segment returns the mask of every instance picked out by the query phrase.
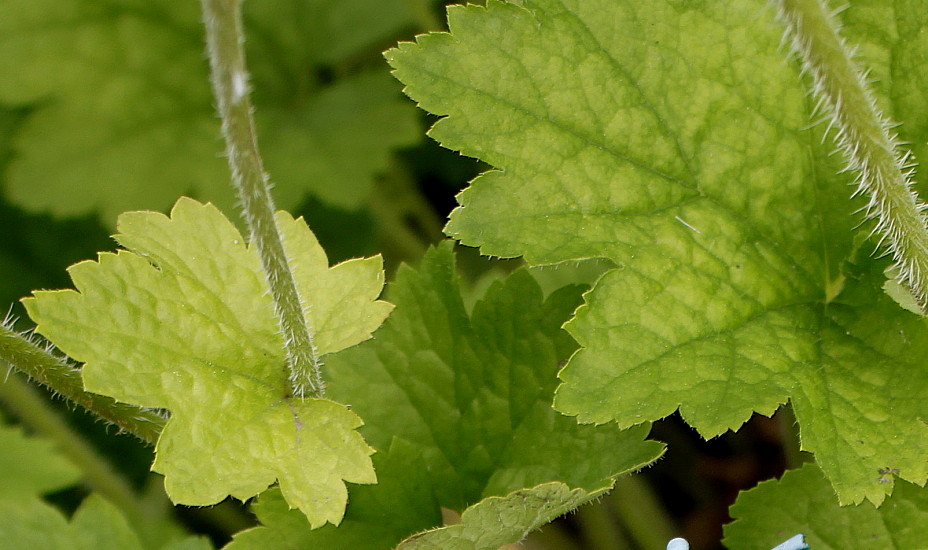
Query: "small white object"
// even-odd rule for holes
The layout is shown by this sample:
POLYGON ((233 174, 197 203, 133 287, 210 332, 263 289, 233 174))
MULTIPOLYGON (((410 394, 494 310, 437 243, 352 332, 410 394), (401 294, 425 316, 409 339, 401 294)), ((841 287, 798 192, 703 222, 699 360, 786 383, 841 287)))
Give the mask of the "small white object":
POLYGON ((687 540, 683 538, 677 538, 673 539, 669 541, 667 545, 666 550, 689 550, 690 547, 687 540))
POLYGON ((805 541, 803 534, 798 534, 772 549, 773 550, 808 550, 809 547, 805 541))
POLYGON ((674 216, 674 218, 686 227, 695 232, 698 234, 701 234, 701 230, 700 232, 697 228, 688 223, 678 216, 674 216))

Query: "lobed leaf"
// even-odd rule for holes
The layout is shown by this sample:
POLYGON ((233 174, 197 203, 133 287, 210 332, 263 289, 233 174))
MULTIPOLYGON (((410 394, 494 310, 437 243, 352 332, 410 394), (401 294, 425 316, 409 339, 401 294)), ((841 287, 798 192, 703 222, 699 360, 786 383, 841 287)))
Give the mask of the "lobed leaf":
MULTIPOLYGON (((0 503, 0 549, 94 550, 98 548, 143 549, 142 543, 118 509, 96 494, 88 497, 77 510, 70 522, 60 511, 41 500, 40 495, 69 487, 81 479, 80 470, 55 451, 53 443, 43 439, 25 436, 19 428, 0 425, 0 503)), ((190 537, 161 546, 162 550, 208 550, 212 546, 204 539, 190 537)), ((165 522, 159 535, 164 539, 177 539, 172 531, 175 527, 165 522)))
POLYGON ((73 465, 55 452, 53 444, 45 439, 26 437, 19 428, 8 426, 0 426, 0 449, 4 449, 0 456, 0 499, 24 500, 73 485, 80 479, 80 471, 73 465))
MULTIPOLYGON (((11 165, 7 184, 8 197, 25 208, 69 216, 98 210, 107 221, 126 210, 143 208, 166 209, 180 194, 191 193, 212 201, 228 212, 233 206, 217 121, 212 105, 198 3, 157 1, 9 0, 0 4, 0 48, 4 53, 4 73, 0 83, 0 102, 38 106, 14 138, 17 154, 11 165)), ((349 73, 331 82, 319 75, 411 25, 412 17, 404 0, 325 0, 276 2, 257 0, 245 3, 250 67, 255 76, 257 119, 269 169, 278 185, 279 206, 297 206, 307 191, 332 204, 348 208, 361 206, 374 175, 385 170, 391 150, 414 143, 420 138, 415 110, 400 98, 397 87, 380 67, 349 73)))
MULTIPOLYGON (((607 258, 621 267, 602 276, 566 328, 582 347, 562 371, 554 406, 586 423, 616 422, 622 428, 665 417, 676 410, 706 438, 737 428, 755 412, 768 415, 790 399, 800 424, 803 449, 813 451, 843 502, 881 501, 894 485, 874 480, 872 471, 891 463, 908 482, 925 483, 928 467, 918 450, 928 443, 924 397, 928 381, 918 365, 927 341, 924 320, 896 306, 882 291, 882 264, 861 254, 854 242, 855 205, 834 160, 825 157, 822 128, 809 128, 811 107, 794 66, 784 62, 779 43, 782 31, 763 2, 727 2, 527 0, 520 5, 498 2, 449 8, 450 33, 433 33, 386 53, 396 75, 421 107, 442 117, 429 133, 445 146, 496 166, 462 192, 445 232, 488 255, 524 256, 530 264, 551 264, 585 258, 607 258)), ((871 21, 892 27, 884 37, 854 26, 862 41, 884 44, 893 72, 919 74, 919 56, 901 53, 910 45, 923 46, 924 18, 907 14, 927 12, 920 1, 893 4, 894 16, 871 21)), ((890 99, 900 117, 914 111, 913 78, 901 77, 890 99)), ((919 119, 909 135, 928 137, 928 130, 919 119)))
POLYGON ((536 282, 523 270, 493 284, 469 313, 465 309, 450 242, 428 252, 417 270, 402 266, 388 292, 397 309, 372 340, 330 358, 326 372, 330 396, 348 404, 366 420, 362 432, 372 445, 389 451, 375 456, 379 483, 372 487, 352 487, 344 524, 308 532, 305 520, 285 511, 276 496, 261 496, 256 511, 264 526, 236 538, 235 550, 278 544, 285 548, 353 548, 379 550, 393 548, 408 536, 401 548, 487 548, 518 541, 535 528, 598 496, 611 487, 613 478, 649 464, 663 453, 663 444, 646 440, 647 425, 620 432, 613 426, 580 426, 555 412, 550 406, 558 367, 577 347, 560 326, 579 301, 580 286, 567 286, 544 299, 536 282), (440 507, 463 512, 463 523, 411 536, 440 523, 440 507))
MULTIPOLYGON (((786 472, 780 480, 769 480, 740 495, 730 511, 735 521, 725 526, 725 543, 727 547, 748 550, 768 550, 786 535, 803 533, 809 546, 816 550, 836 550, 850 548, 877 548, 889 550, 914 550, 924 548, 928 530, 928 496, 923 488, 905 482, 901 482, 878 510, 869 503, 840 507, 828 480, 815 464, 807 464, 799 469, 786 472)), ((890 467, 872 471, 874 479, 887 479, 895 475, 890 467)))
POLYGON ((271 489, 261 494, 252 509, 262 525, 236 534, 233 541, 224 550, 262 550, 268 548, 280 550, 315 548, 325 549, 350 548, 354 550, 385 550, 394 548, 397 542, 410 534, 440 525, 442 519, 425 466, 418 452, 403 440, 394 440, 389 449, 374 455, 373 460, 379 482, 375 485, 351 487, 350 502, 343 522, 339 526, 327 525, 311 531, 304 515, 290 509, 278 490, 271 489))
POLYGON ((662 444, 643 441, 649 427, 622 432, 611 426, 582 426, 550 409, 558 365, 567 359, 577 346, 560 326, 576 306, 582 287, 569 285, 544 299, 536 282, 522 270, 491 286, 469 315, 463 305, 450 242, 428 253, 417 270, 402 267, 388 293, 399 308, 372 341, 333 357, 326 372, 332 397, 344 402, 365 419, 364 436, 374 447, 386 448, 395 436, 404 439, 422 452, 442 506, 459 511, 482 498, 557 480, 576 488, 599 489, 612 477, 647 465, 662 454, 662 444), (580 463, 575 459, 579 452, 587 457, 580 463))
MULTIPOLYGON (((79 263, 69 269, 76 290, 38 291, 23 301, 40 332, 70 356, 83 363, 85 389, 143 406, 167 408, 172 414, 159 439, 153 469, 165 475, 166 490, 174 502, 192 505, 211 505, 230 495, 243 499, 256 495, 277 479, 288 502, 303 511, 313 525, 340 521, 348 494, 343 482, 373 483, 375 479, 369 456, 373 452, 355 430, 362 420, 344 406, 325 399, 298 399, 290 396, 284 350, 257 252, 247 246, 236 228, 214 207, 181 198, 168 217, 154 212, 133 212, 120 216, 118 242, 127 248, 116 253, 101 253, 98 260, 79 263)), ((304 223, 278 212, 277 220, 310 326, 314 328, 320 357, 367 339, 392 307, 376 299, 384 282, 380 257, 351 260, 330 268, 324 253, 304 223)))
MULTIPOLYGON (((513 543, 537 526, 531 523, 544 515, 534 507, 544 502, 560 511, 546 521, 591 499, 616 476, 636 470, 660 457, 663 445, 645 440, 647 425, 622 432, 610 426, 582 426, 550 409, 558 367, 577 347, 560 326, 577 304, 582 286, 567 286, 544 298, 536 282, 523 270, 494 283, 467 314, 449 243, 427 253, 417 271, 402 266, 388 292, 398 308, 373 340, 333 357, 326 372, 332 397, 348 404, 365 419, 364 436, 374 447, 385 448, 396 438, 403 439, 420 452, 440 506, 459 511, 492 496, 507 497, 506 507, 517 508, 520 520, 505 530, 513 543), (564 490, 550 492, 550 500, 515 497, 511 493, 552 481, 560 481, 564 490)), ((498 532, 497 525, 482 525, 490 532, 498 532)))
MULTIPOLYGON (((143 550, 144 547, 124 517, 116 507, 99 496, 92 495, 83 502, 69 522, 61 512, 37 499, 21 500, 0 499, 0 548, 12 550, 31 548, 47 550, 96 550, 102 548, 118 548, 122 550, 143 550)), ((205 537, 189 537, 160 546, 160 550, 210 550, 212 546, 205 537)))

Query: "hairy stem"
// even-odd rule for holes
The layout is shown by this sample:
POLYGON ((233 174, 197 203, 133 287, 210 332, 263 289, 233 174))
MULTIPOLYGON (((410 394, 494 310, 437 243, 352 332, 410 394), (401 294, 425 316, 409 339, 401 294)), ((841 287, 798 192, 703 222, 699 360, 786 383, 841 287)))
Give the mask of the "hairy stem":
POLYGON ((307 323, 274 217, 274 207, 267 176, 258 150, 243 49, 244 35, 241 14, 241 0, 201 0, 211 72, 212 85, 222 123, 232 180, 243 208, 243 216, 250 231, 250 242, 257 247, 269 285, 286 348, 291 395, 321 397, 324 392, 320 361, 313 340, 312 331, 307 323))
POLYGON ((25 337, 5 324, 0 324, 0 362, 4 362, 71 401, 115 425, 121 430, 132 434, 153 446, 165 424, 165 419, 154 411, 118 402, 108 397, 84 391, 80 370, 25 337))
MULTIPOLYGON (((34 388, 16 375, 12 375, 0 384, 0 399, 21 422, 35 432, 53 441, 62 455, 81 470, 84 479, 89 488, 102 495, 119 508, 136 527, 140 528, 140 532, 145 532, 145 526, 151 524, 155 518, 152 510, 138 499, 130 486, 94 448, 87 444, 82 436, 74 432, 60 416, 34 388)), ((163 505, 157 515, 163 516, 163 505)))
POLYGON ((836 140, 851 169, 858 173, 856 194, 866 194, 869 199, 866 209, 867 218, 876 220, 875 232, 896 263, 899 283, 910 290, 923 312, 928 304, 928 228, 922 212, 925 208, 912 189, 913 166, 910 152, 902 150, 896 136, 891 132, 892 124, 882 116, 867 84, 866 75, 855 63, 853 49, 849 47, 839 33, 840 26, 835 13, 830 12, 824 0, 771 0, 786 28, 794 53, 799 57, 804 71, 812 77, 814 94, 831 127, 836 129, 836 140))

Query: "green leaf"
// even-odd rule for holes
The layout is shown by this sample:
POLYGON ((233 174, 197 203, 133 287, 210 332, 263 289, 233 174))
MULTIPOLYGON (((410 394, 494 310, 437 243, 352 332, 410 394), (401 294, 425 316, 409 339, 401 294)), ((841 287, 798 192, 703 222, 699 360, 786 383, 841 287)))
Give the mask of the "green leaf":
MULTIPOLYGON (((143 549, 138 538, 121 512, 99 496, 93 495, 86 499, 69 523, 60 511, 41 500, 40 495, 68 487, 76 483, 81 477, 80 470, 58 454, 51 442, 38 438, 25 437, 18 427, 0 426, 0 534, 0 549, 95 550, 99 548, 143 549)), ((206 540, 193 537, 164 546, 164 550, 200 550, 212 548, 206 540)))
POLYGON ((235 535, 234 541, 223 550, 261 550, 269 548, 280 550, 317 548, 322 549, 350 548, 354 550, 385 550, 394 548, 397 542, 409 535, 441 524, 442 516, 434 497, 426 469, 418 453, 406 442, 395 440, 388 451, 375 454, 373 460, 378 477, 377 485, 350 487, 349 505, 344 520, 339 526, 327 525, 311 531, 304 515, 290 509, 276 488, 261 494, 252 509, 263 525, 235 535))
POLYGON ((348 404, 366 420, 362 432, 373 445, 390 451, 374 455, 379 484, 368 487, 352 487, 345 521, 337 528, 329 526, 308 533, 306 520, 290 511, 274 493, 263 493, 255 510, 264 526, 237 536, 232 548, 239 550, 268 547, 390 549, 404 538, 440 524, 440 507, 464 512, 462 524, 414 537, 407 543, 417 548, 486 548, 520 540, 529 531, 594 498, 610 487, 613 477, 642 467, 661 456, 663 444, 645 440, 647 426, 622 432, 611 426, 580 426, 550 408, 558 367, 577 346, 559 326, 578 303, 581 286, 566 287, 544 299, 536 282, 523 270, 493 284, 469 315, 465 310, 450 242, 428 252, 417 270, 402 266, 388 293, 398 308, 372 340, 331 357, 326 370, 330 396, 348 404), (474 540, 486 534, 476 547, 474 540), (507 519, 501 524, 497 512, 507 519))
MULTIPOLYGON (((258 494, 277 479, 288 502, 305 513, 314 526, 341 520, 347 492, 343 481, 372 484, 375 480, 369 456, 372 451, 355 430, 362 421, 346 407, 324 399, 290 398, 284 349, 257 252, 247 247, 237 229, 214 207, 181 198, 169 217, 154 212, 132 212, 120 216, 118 242, 129 250, 100 254, 98 261, 79 262, 68 270, 77 290, 39 291, 23 302, 40 331, 71 357, 82 362, 85 388, 125 402, 169 409, 172 415, 159 440, 153 470, 164 474, 167 492, 175 502, 192 505, 211 505, 230 495, 244 499, 258 494)), ((384 282, 380 257, 346 261, 330 269, 324 253, 304 223, 280 212, 276 218, 320 357, 367 339, 392 307, 376 299, 384 282)))
MULTIPOLYGON (((729 511, 736 521, 725 526, 725 547, 747 550, 768 550, 789 534, 802 533, 813 550, 841 550, 849 548, 876 548, 890 550, 916 550, 925 548, 928 537, 928 494, 923 488, 904 482, 900 483, 879 509, 874 508, 870 503, 841 507, 831 487, 820 469, 813 464, 808 464, 799 469, 786 472, 780 480, 769 480, 748 491, 741 493, 729 511)), ((893 478, 893 470, 889 467, 873 470, 872 475, 876 480, 893 478)))
MULTIPOLYGON (((790 399, 802 429, 802 448, 813 452, 844 502, 881 501, 894 485, 877 482, 870 473, 892 461, 907 481, 925 483, 928 467, 920 450, 928 441, 924 395, 928 387, 919 365, 926 343, 924 321, 887 300, 874 259, 843 267, 854 246, 855 209, 864 204, 849 201, 848 175, 839 175, 820 128, 809 129, 811 107, 795 67, 783 61, 780 27, 761 2, 606 1, 526 0, 523 7, 491 0, 486 6, 449 7, 450 34, 430 34, 388 52, 387 57, 411 97, 442 118, 430 132, 442 145, 482 159, 498 169, 481 176, 461 195, 446 232, 485 253, 506 257, 524 255, 529 264, 551 264, 583 258, 605 257, 622 267, 603 275, 566 328, 582 346, 563 371, 554 406, 586 423, 616 421, 621 428, 667 416, 676 410, 706 438, 737 428, 756 411, 767 415, 790 399)), ((887 35, 893 74, 920 71, 916 56, 892 53, 922 42, 924 18, 905 16, 928 11, 922 0, 896 5, 896 24, 887 35)), ((901 78, 892 98, 898 117, 914 111, 901 105, 915 91, 911 79, 901 78)), ((884 38, 859 31, 861 40, 872 44, 884 38)), ((919 118, 911 136, 926 135, 919 118)))
POLYGON ((396 550, 494 550, 505 544, 521 540, 532 531, 610 490, 611 484, 590 493, 582 489, 572 489, 562 483, 552 482, 513 492, 505 496, 486 498, 463 512, 460 524, 440 528, 420 534, 403 541, 396 550))
MULTIPOLYGON (((60 550, 97 550, 103 548, 111 548, 123 550, 143 550, 143 546, 119 510, 99 496, 92 495, 85 500, 69 522, 59 511, 38 499, 21 500, 0 499, 0 549, 18 550, 27 549, 60 550)), ((191 537, 162 546, 161 550, 208 550, 213 547, 206 538, 191 537)))
POLYGON ((521 489, 556 480, 592 493, 609 484, 612 478, 644 466, 661 456, 663 445, 646 440, 648 425, 622 432, 611 426, 581 426, 554 411, 550 404, 559 367, 577 347, 560 326, 577 304, 582 286, 565 287, 544 299, 536 282, 523 270, 493 284, 469 315, 465 309, 449 243, 427 253, 418 270, 402 267, 388 293, 398 308, 372 341, 332 357, 326 372, 332 397, 348 404, 366 420, 362 433, 374 447, 387 448, 395 436, 407 441, 421 452, 441 506, 460 511, 488 496, 502 496, 521 489))
POLYGON ((19 428, 8 426, 0 426, 0 447, 3 451, 0 455, 0 499, 14 500, 37 496, 72 485, 80 479, 80 471, 69 462, 57 454, 51 442, 37 438, 26 438, 19 428))
MULTIPOLYGON (((0 83, 0 102, 40 105, 14 139, 17 155, 10 168, 7 194, 25 208, 69 216, 98 209, 107 222, 126 209, 166 209, 178 195, 191 192, 229 211, 234 205, 209 85, 197 2, 118 0, 111 2, 75 0, 8 1, 0 3, 0 50, 4 51, 4 73, 0 83)), ((362 205, 374 175, 386 169, 389 151, 419 141, 416 109, 402 98, 382 67, 358 71, 345 58, 356 58, 412 23, 405 0, 317 0, 312 2, 255 0, 246 3, 249 61, 255 78, 257 118, 269 170, 278 186, 279 205, 294 208, 308 191, 333 204, 354 209, 362 205), (340 71, 334 82, 320 74, 334 65, 340 71)))

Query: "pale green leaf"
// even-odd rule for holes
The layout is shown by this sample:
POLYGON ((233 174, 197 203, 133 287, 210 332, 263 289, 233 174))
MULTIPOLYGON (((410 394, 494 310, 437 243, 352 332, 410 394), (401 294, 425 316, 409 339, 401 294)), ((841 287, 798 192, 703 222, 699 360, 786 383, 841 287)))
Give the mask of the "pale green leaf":
POLYGON ((434 496, 426 468, 419 454, 406 442, 395 439, 389 450, 375 454, 373 460, 378 478, 377 485, 354 486, 349 489, 349 504, 343 521, 339 526, 327 525, 313 531, 303 515, 290 509, 278 490, 273 489, 261 494, 251 508, 263 525, 237 534, 225 550, 286 550, 317 549, 388 550, 394 548, 398 542, 409 535, 441 524, 442 516, 434 496))
MULTIPOLYGON (((0 50, 4 51, 0 102, 39 105, 13 140, 17 153, 9 171, 7 196, 27 209, 70 215, 99 210, 107 224, 125 210, 144 208, 167 209, 177 196, 192 193, 231 212, 234 202, 209 85, 198 3, 163 0, 8 0, 0 3, 0 50)), ((376 44, 412 25, 405 0, 251 0, 245 4, 250 66, 255 77, 257 119, 269 170, 279 189, 279 205, 294 208, 308 191, 330 203, 354 209, 363 204, 374 175, 387 169, 390 150, 417 142, 419 135, 416 113, 381 67, 345 72, 332 82, 316 73, 348 57, 378 50, 376 44)))
MULTIPOLYGON (((802 429, 802 447, 814 453, 844 502, 881 501, 894 484, 877 482, 870 473, 888 462, 896 463, 906 481, 925 483, 928 466, 920 449, 928 444, 927 378, 918 374, 928 339, 923 321, 887 299, 882 291, 882 266, 862 253, 857 265, 841 266, 854 247, 855 210, 864 204, 850 200, 849 175, 841 175, 819 128, 809 128, 811 109, 804 83, 779 46, 782 30, 765 2, 526 0, 523 7, 491 0, 485 6, 449 7, 450 34, 430 34, 388 52, 387 57, 411 97, 442 118, 430 132, 442 145, 482 159, 498 169, 482 175, 461 195, 446 232, 485 253, 505 257, 523 255, 531 265, 603 257, 622 267, 603 275, 567 327, 582 347, 562 372, 555 407, 585 422, 617 422, 622 428, 667 416, 676 410, 706 438, 737 428, 755 412, 769 414, 790 399, 802 429)), ((908 44, 922 45, 924 18, 928 5, 922 1, 894 4, 892 17, 875 18, 870 24, 890 23, 888 59, 904 73, 916 69, 925 53, 903 55, 908 44)), ((893 93, 894 113, 904 121, 922 100, 910 100, 918 77, 902 77, 893 93)), ((854 29, 850 38, 875 44, 881 36, 854 29)), ((920 118, 909 136, 928 136, 920 118)))
MULTIPOLYGON (((171 417, 159 440, 153 469, 164 474, 167 492, 175 502, 192 505, 211 505, 230 495, 243 499, 254 496, 278 479, 284 496, 316 525, 341 520, 346 498, 344 482, 373 483, 375 479, 369 456, 372 451, 355 430, 362 421, 344 406, 324 399, 298 399, 290 397, 284 347, 258 255, 215 207, 181 198, 169 217, 154 212, 131 212, 120 217, 118 241, 129 250, 100 254, 99 260, 79 263, 69 269, 76 290, 38 291, 23 301, 41 332, 71 357, 83 362, 85 388, 126 402, 171 410, 171 417)), ((320 357, 368 338, 392 307, 376 299, 384 282, 380 257, 351 260, 329 268, 324 252, 304 223, 280 212, 276 218, 320 357)))
MULTIPOLYGON (((60 511, 37 499, 15 500, 0 498, 0 549, 9 550, 39 549, 46 550, 96 550, 103 549, 140 550, 144 548, 124 517, 117 508, 99 496, 91 495, 81 505, 69 523, 60 511)), ((160 550, 208 550, 213 547, 206 538, 190 537, 164 546, 160 550)))
MULTIPOLYGON (((841 507, 833 490, 819 468, 813 464, 808 464, 799 469, 786 472, 780 480, 769 480, 740 495, 729 511, 736 521, 725 526, 725 543, 728 548, 743 550, 769 550, 786 536, 802 533, 813 550, 842 550, 854 548, 868 548, 884 550, 921 550, 928 547, 928 492, 923 488, 902 481, 878 509, 867 502, 858 505, 841 507)), ((888 466, 870 472, 875 480, 886 480, 892 478, 895 472, 888 466)))
POLYGON ((77 468, 56 452, 52 443, 43 439, 25 437, 20 428, 0 425, 0 492, 0 498, 14 500, 37 496, 72 485, 80 479, 80 473, 77 468))

